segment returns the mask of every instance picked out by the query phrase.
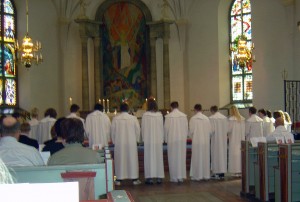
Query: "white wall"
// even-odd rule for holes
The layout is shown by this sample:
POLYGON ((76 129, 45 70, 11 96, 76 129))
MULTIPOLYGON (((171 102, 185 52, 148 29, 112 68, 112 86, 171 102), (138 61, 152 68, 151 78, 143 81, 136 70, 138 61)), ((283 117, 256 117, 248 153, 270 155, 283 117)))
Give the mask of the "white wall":
MULTIPOLYGON (((201 103, 204 109, 208 109, 212 105, 217 105, 221 107, 229 103, 230 97, 228 56, 228 10, 231 0, 196 0, 190 10, 187 17, 188 21, 187 26, 186 46, 184 52, 180 47, 176 26, 171 25, 170 53, 171 99, 179 101, 181 109, 189 114, 195 103, 201 103)), ((19 95, 20 107, 29 110, 33 107, 39 107, 41 114, 47 107, 53 107, 57 109, 60 116, 68 113, 68 100, 71 96, 74 103, 81 105, 81 43, 79 35, 78 25, 72 20, 77 16, 78 10, 72 17, 68 37, 64 34, 67 28, 58 23, 58 15, 51 1, 29 0, 29 33, 33 39, 39 39, 43 46, 44 63, 27 71, 19 65, 19 95), (59 24, 63 32, 59 34, 59 24), (64 61, 59 60, 63 54, 64 61)), ((289 73, 289 79, 300 79, 299 57, 300 53, 300 33, 296 27, 296 22, 300 20, 300 6, 297 0, 295 6, 286 7, 282 5, 281 0, 265 0, 263 1, 252 1, 252 12, 253 40, 256 45, 255 49, 256 61, 253 68, 254 81, 253 85, 254 93, 254 105, 258 108, 264 107, 271 110, 278 109, 283 109, 283 82, 280 74, 285 67, 289 73)), ((25 1, 15 1, 18 13, 18 35, 19 41, 25 34, 25 1)), ((155 20, 160 20, 161 1, 145 0, 155 20)), ((91 1, 87 8, 87 15, 94 20, 98 6, 104 1, 91 1)), ((158 88, 158 101, 162 102, 162 88, 158 88)), ((92 43, 90 40, 89 45, 89 51, 93 54, 92 43)), ((90 85, 93 85, 93 76, 91 71, 90 85)), ((92 67, 92 58, 88 58, 92 67)), ((158 80, 162 82, 161 74, 158 80)), ((158 54, 162 50, 158 48, 158 54)), ((93 95, 93 89, 89 92, 93 95)), ((157 57, 159 63, 161 58, 157 57)))

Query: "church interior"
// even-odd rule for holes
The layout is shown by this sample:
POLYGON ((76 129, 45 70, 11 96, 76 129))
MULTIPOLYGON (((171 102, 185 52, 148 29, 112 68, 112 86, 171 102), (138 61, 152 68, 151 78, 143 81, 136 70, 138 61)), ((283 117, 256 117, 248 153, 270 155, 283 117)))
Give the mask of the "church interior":
MULTIPOLYGON (((44 116, 44 111, 50 107, 55 108, 59 117, 66 116, 72 104, 79 104, 82 118, 92 111, 95 103, 101 103, 111 118, 119 111, 119 104, 125 100, 129 103, 130 111, 138 114, 146 101, 151 97, 157 101, 158 107, 165 114, 169 112, 171 101, 178 101, 180 110, 190 118, 194 113, 194 104, 201 103, 205 115, 210 115, 209 108, 216 104, 224 115, 228 117, 228 109, 233 105, 238 106, 243 117, 248 118, 248 108, 254 106, 258 109, 263 108, 273 111, 277 110, 290 111, 294 123, 300 122, 300 66, 300 0, 117 0, 30 0, 26 1, 14 0, 1 0, 1 39, 2 44, 0 69, 1 103, 1 114, 10 114, 17 109, 27 116, 32 108, 39 108, 39 118, 44 116), (26 34, 34 40, 36 54, 29 64, 22 60, 22 41, 26 34), (246 48, 251 56, 240 63, 238 52, 239 38, 245 36, 246 48), (3 24, 5 12, 4 6, 10 1, 12 12, 8 14, 9 25, 3 24), (295 82, 292 87, 287 87, 287 82, 295 82), (10 60, 10 66, 6 67, 6 60, 10 60), (241 4, 234 12, 234 6, 241 4), (244 4, 249 6, 243 9, 244 4)), ((126 184, 115 188, 129 191, 136 201, 166 201, 164 197, 160 198, 155 195, 172 194, 171 201, 185 201, 180 194, 191 193, 190 200, 195 201, 200 198, 210 201, 247 201, 252 188, 259 182, 254 176, 255 167, 248 167, 251 172, 241 178, 229 177, 224 181, 213 181, 196 183, 188 182, 182 185, 164 184, 162 188, 158 186, 150 188, 146 185, 136 187, 126 184), (198 196, 197 191, 204 195, 198 196)), ((267 194, 269 190, 264 190, 261 184, 259 198, 263 201, 274 199, 277 191, 272 191, 272 198, 267 194)), ((251 160, 251 148, 245 147, 246 154, 247 162, 251 160)), ((281 185, 287 187, 288 182, 281 185)))

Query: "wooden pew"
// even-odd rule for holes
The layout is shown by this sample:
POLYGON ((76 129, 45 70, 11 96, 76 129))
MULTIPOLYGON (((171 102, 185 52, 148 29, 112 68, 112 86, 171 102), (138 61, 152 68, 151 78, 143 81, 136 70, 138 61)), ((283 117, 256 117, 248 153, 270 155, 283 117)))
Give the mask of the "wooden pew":
POLYGON ((250 197, 254 195, 255 194, 254 185, 255 185, 254 180, 254 163, 258 161, 257 150, 257 148, 251 146, 251 143, 247 141, 242 141, 241 144, 241 148, 242 168, 242 189, 240 193, 241 196, 246 197, 250 197))
POLYGON ((279 164, 275 171, 276 178, 275 188, 276 192, 275 197, 275 201, 281 202, 285 202, 300 201, 300 148, 300 144, 285 144, 279 146, 279 164))
POLYGON ((275 143, 260 143, 259 141, 258 146, 258 161, 255 165, 255 197, 260 200, 263 201, 270 201, 270 199, 274 199, 275 191, 274 192, 275 184, 275 179, 274 166, 278 166, 278 145, 275 143))
POLYGON ((114 189, 113 182, 113 176, 112 172, 113 168, 113 161, 111 158, 109 161, 107 158, 105 163, 97 164, 90 164, 70 165, 48 166, 19 167, 15 167, 11 168, 11 173, 16 181, 16 183, 43 183, 60 182, 64 182, 64 180, 61 176, 62 173, 73 171, 89 171, 96 172, 96 175, 94 179, 95 199, 99 199, 99 197, 105 197, 106 193, 111 191, 114 189))

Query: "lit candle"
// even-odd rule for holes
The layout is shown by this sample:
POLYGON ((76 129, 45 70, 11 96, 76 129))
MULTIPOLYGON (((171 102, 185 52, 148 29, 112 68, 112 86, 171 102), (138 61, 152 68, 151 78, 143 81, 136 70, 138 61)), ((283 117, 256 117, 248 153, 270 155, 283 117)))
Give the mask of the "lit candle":
POLYGON ((116 115, 117 114, 117 110, 115 108, 114 114, 116 115))
POLYGON ((153 98, 155 102, 155 100, 157 99, 153 98))
POLYGON ((71 107, 72 103, 72 97, 70 97, 69 100, 69 104, 71 107))
POLYGON ((101 104, 101 99, 99 97, 98 103, 101 104))
POLYGON ((145 102, 147 102, 147 98, 146 97, 145 102))
POLYGON ((107 112, 109 112, 109 99, 107 99, 107 112))

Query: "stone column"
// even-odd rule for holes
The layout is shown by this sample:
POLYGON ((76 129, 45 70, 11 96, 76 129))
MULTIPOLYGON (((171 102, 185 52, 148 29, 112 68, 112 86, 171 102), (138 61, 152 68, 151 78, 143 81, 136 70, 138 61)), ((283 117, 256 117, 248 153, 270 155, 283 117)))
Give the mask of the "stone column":
POLYGON ((156 59, 156 37, 150 36, 150 50, 151 64, 150 69, 151 67, 150 74, 151 88, 150 95, 156 98, 157 98, 157 76, 156 59))
POLYGON ((85 111, 89 110, 89 89, 88 72, 88 51, 87 47, 88 37, 81 37, 82 51, 82 109, 85 111))
POLYGON ((169 39, 168 37, 164 37, 163 40, 163 74, 164 92, 164 108, 167 109, 170 107, 170 75, 169 58, 169 39))
POLYGON ((101 81, 103 81, 102 76, 104 74, 100 74, 100 72, 103 72, 101 62, 99 61, 102 61, 100 53, 101 42, 101 38, 99 37, 95 37, 94 40, 94 81, 95 97, 95 101, 98 102, 98 99, 102 98, 103 93, 101 91, 102 88, 101 81))
MULTIPOLYGON (((90 110, 89 99, 89 87, 88 66, 88 48, 87 43, 89 38, 95 38, 94 42, 95 56, 94 60, 95 62, 94 66, 95 70, 95 94, 98 90, 98 94, 100 91, 100 87, 99 83, 100 77, 96 78, 96 74, 100 75, 100 62, 96 62, 101 60, 100 59, 96 57, 100 57, 100 38, 99 27, 101 23, 99 22, 94 21, 87 18, 78 18, 80 19, 75 19, 75 22, 79 24, 79 28, 81 40, 82 48, 82 111, 88 111, 90 110)), ((100 96, 96 94, 95 95, 97 100, 100 96)))

